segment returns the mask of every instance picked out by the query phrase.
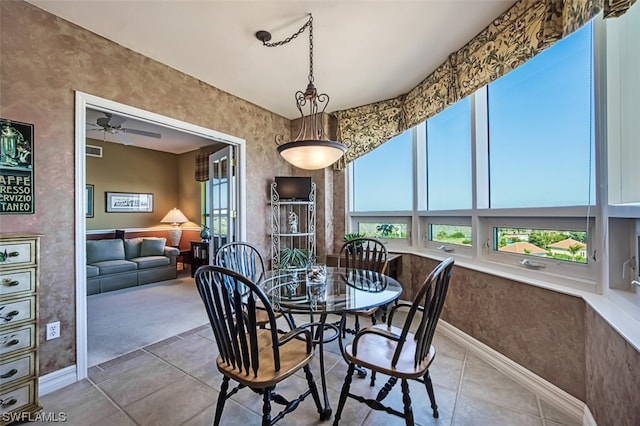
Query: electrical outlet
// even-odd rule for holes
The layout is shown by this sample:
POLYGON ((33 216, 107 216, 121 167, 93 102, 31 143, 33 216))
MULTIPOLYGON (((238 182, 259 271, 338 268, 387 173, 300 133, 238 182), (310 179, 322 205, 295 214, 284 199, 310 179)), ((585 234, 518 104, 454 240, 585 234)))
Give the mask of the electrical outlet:
POLYGON ((52 339, 59 338, 60 336, 60 323, 61 322, 57 321, 56 322, 50 323, 46 325, 46 340, 50 340, 52 339))

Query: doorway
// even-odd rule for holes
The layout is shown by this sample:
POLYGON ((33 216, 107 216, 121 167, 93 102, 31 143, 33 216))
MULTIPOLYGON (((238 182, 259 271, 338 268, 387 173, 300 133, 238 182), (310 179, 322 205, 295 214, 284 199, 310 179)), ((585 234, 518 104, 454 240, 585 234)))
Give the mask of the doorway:
POLYGON ((76 293, 76 381, 87 377, 88 364, 87 347, 86 255, 86 217, 85 207, 87 202, 86 187, 86 137, 87 109, 93 109, 112 113, 145 121, 175 130, 199 136, 214 142, 219 142, 232 146, 236 156, 237 172, 237 226, 238 238, 242 239, 246 238, 246 191, 245 172, 246 162, 245 158, 246 150, 245 140, 189 123, 81 92, 76 92, 76 101, 75 122, 76 130, 75 179, 76 183, 75 194, 75 221, 76 225, 75 236, 76 267, 75 271, 76 293))

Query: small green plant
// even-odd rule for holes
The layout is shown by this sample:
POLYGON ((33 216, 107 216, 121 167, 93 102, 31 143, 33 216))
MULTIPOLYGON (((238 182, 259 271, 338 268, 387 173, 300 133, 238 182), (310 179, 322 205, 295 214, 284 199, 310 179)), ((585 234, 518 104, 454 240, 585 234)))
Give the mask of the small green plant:
POLYGON ((366 234, 362 232, 356 232, 352 233, 349 233, 345 234, 343 238, 344 242, 348 242, 354 239, 366 237, 366 234))
POLYGON ((310 252, 306 249, 294 248, 290 248, 284 247, 280 252, 279 269, 292 269, 304 268, 310 260, 310 252))

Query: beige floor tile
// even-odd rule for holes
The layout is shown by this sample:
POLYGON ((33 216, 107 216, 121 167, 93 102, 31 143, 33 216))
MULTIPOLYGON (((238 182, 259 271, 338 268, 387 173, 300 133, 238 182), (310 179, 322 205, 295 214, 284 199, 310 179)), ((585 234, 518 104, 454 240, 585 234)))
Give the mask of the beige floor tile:
POLYGON ((218 393, 214 390, 187 376, 182 376, 167 386, 123 408, 139 425, 162 426, 174 426, 182 424, 200 413, 217 400, 218 393))
POLYGON ((112 377, 100 384, 100 388, 116 403, 122 407, 129 405, 159 390, 180 379, 185 374, 172 366, 158 359, 153 359, 147 363, 112 377))
POLYGON ((473 360, 465 363, 462 382, 460 390, 460 395, 468 397, 472 399, 484 400, 489 402, 509 409, 526 413, 535 416, 540 416, 540 412, 536 396, 530 391, 506 376, 493 367, 476 358, 472 355, 468 355, 467 359, 473 360))
POLYGON ((457 400, 454 418, 452 424, 454 426, 542 426, 543 422, 541 418, 493 404, 484 400, 472 398, 461 395, 457 400))
MULTIPOLYGON (((70 426, 86 426, 100 421, 105 418, 116 415, 119 411, 107 397, 96 388, 92 386, 78 391, 74 393, 68 393, 62 398, 55 395, 46 396, 41 399, 41 403, 45 412, 60 413, 64 413, 66 420, 64 424, 70 426)), ((53 424, 61 424, 59 423, 50 423, 53 424)))

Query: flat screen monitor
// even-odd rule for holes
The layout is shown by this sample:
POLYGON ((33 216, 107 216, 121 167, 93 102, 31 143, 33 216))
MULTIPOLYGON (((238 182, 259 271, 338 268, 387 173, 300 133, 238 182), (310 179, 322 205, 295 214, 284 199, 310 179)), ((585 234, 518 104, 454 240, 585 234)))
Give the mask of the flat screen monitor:
POLYGON ((275 177, 276 189, 279 195, 280 199, 294 199, 298 200, 309 201, 309 198, 311 191, 312 182, 311 177, 275 177))

